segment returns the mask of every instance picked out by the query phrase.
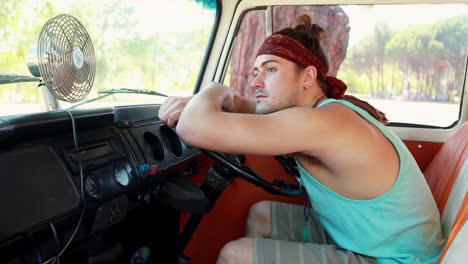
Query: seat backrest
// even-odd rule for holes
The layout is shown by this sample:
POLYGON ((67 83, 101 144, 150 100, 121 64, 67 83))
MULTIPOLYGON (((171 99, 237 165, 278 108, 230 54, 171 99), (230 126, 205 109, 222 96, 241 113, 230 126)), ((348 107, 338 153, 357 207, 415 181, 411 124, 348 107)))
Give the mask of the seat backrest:
POLYGON ((458 264, 456 263, 464 264, 468 262, 468 224, 466 224, 468 219, 468 192, 465 192, 465 197, 462 203, 454 224, 447 238, 445 246, 439 259, 439 263, 446 264, 458 264))
POLYGON ((468 251, 460 245, 468 245, 468 225, 466 225, 468 214, 468 161, 466 158, 468 154, 468 123, 464 123, 447 141, 442 147, 426 169, 424 173, 441 215, 442 234, 446 241, 439 263, 459 263, 468 259, 468 251))

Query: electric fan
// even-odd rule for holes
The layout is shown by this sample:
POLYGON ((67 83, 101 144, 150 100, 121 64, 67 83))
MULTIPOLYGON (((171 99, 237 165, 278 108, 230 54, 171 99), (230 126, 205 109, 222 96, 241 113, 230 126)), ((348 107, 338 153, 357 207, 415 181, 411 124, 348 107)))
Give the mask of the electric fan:
MULTIPOLYGON (((95 61, 94 50, 90 36, 82 24, 75 17, 65 14, 61 14, 47 21, 40 33, 37 46, 37 62, 40 76, 51 94, 60 100, 68 102, 76 102, 81 100, 88 95, 93 85, 95 74, 95 61)), ((32 74, 35 75, 30 66, 28 66, 32 74)))

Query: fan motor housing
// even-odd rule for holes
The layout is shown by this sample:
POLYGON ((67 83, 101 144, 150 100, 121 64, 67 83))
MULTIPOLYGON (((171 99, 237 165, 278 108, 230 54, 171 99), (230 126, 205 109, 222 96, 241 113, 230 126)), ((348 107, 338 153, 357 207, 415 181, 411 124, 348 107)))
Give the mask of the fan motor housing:
POLYGON ((39 64, 37 53, 37 45, 31 45, 27 51, 26 56, 26 61, 28 69, 32 75, 36 77, 40 77, 39 64))
POLYGON ((75 48, 73 52, 73 62, 75 67, 80 70, 83 68, 84 64, 84 57, 83 53, 80 48, 75 48))

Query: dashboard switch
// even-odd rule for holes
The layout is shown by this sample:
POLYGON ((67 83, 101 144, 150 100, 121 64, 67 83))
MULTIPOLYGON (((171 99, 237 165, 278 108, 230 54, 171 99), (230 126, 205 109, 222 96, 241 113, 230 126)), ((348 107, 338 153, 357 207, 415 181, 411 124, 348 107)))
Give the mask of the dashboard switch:
POLYGON ((148 174, 149 176, 153 176, 156 175, 158 167, 158 165, 151 165, 149 168, 148 174))
POLYGON ((141 177, 145 177, 147 176, 150 169, 150 165, 146 164, 140 164, 142 165, 138 165, 138 169, 139 173, 143 176, 141 177))
POLYGON ((116 123, 117 127, 124 128, 132 127, 134 125, 129 121, 117 121, 116 123))

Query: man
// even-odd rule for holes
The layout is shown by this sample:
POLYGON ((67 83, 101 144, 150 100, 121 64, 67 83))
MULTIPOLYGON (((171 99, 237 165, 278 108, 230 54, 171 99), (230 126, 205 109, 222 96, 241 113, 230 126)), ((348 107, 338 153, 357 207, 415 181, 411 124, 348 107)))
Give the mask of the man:
POLYGON ((192 98, 171 98, 161 107, 159 118, 173 127, 177 123, 177 132, 182 139, 193 146, 221 152, 266 155, 280 155, 294 153, 304 185, 312 203, 312 215, 306 210, 304 219, 301 207, 266 201, 258 203, 252 207, 247 225, 247 237, 228 243, 221 252, 218 263, 328 263, 432 263, 436 261, 442 246, 439 214, 427 184, 414 159, 401 141, 379 121, 385 122, 380 112, 353 97, 342 100, 328 99, 327 97, 342 99, 346 86, 336 78, 327 76, 328 62, 320 44, 325 32, 317 25, 311 23, 309 16, 300 16, 293 28, 284 29, 267 38, 260 48, 254 65, 252 85, 256 88, 256 101, 233 94, 231 88, 214 83, 192 98), (366 111, 355 105, 362 106, 366 111))

